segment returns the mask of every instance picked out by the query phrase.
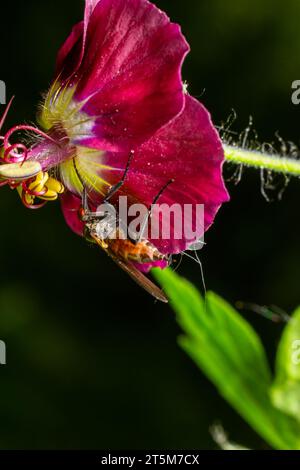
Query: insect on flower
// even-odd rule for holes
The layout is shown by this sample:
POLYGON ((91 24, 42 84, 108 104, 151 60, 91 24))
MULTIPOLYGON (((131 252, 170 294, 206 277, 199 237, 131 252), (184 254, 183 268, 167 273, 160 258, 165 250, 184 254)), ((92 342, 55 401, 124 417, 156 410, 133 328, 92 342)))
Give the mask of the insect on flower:
MULTIPOLYGON (((82 206, 79 211, 79 216, 84 224, 84 237, 89 240, 95 243, 109 255, 118 266, 122 269, 139 285, 158 300, 167 303, 168 300, 163 292, 132 263, 142 265, 156 263, 166 265, 170 262, 167 256, 159 252, 157 248, 147 240, 143 238, 143 232, 150 217, 152 209, 168 186, 174 182, 170 180, 155 198, 151 207, 140 229, 141 231, 138 238, 128 237, 127 226, 123 227, 122 220, 112 207, 112 213, 105 210, 93 212, 89 207, 87 190, 84 187, 82 201, 82 206)), ((102 207, 110 208, 112 206, 107 206, 110 200, 116 192, 118 192, 125 182, 133 156, 131 152, 123 177, 110 191, 103 202, 102 207)), ((78 170, 74 161, 74 166, 76 173, 78 170)))
MULTIPOLYGON (((92 236, 93 219, 83 219, 79 215, 84 193, 85 207, 97 207, 108 198, 115 207, 121 195, 128 198, 129 205, 140 204, 149 208, 158 194, 166 211, 175 204, 180 206, 191 205, 193 209, 188 222, 194 237, 178 236, 175 220, 171 221, 170 236, 141 240, 140 245, 130 246, 131 241, 127 240, 133 260, 124 252, 125 244, 106 247, 101 238, 97 241, 111 256, 118 257, 131 268, 148 273, 153 266, 166 267, 171 256, 183 252, 199 240, 212 224, 221 205, 229 199, 222 176, 224 153, 221 141, 208 112, 202 104, 188 94, 181 75, 182 64, 189 50, 189 46, 178 25, 171 22, 167 15, 147 0, 86 0, 84 20, 76 25, 58 53, 54 80, 40 107, 38 118, 40 128, 29 126, 16 126, 2 137, 0 176, 2 183, 17 189, 25 206, 34 209, 60 197, 66 222, 75 233, 84 237, 88 229, 92 236), (11 143, 11 137, 18 131, 28 131, 37 136, 33 144, 11 143), (198 227, 196 205, 205 205, 204 223, 198 227), (133 264, 136 260, 133 255, 142 247, 148 256, 140 263, 133 264), (128 166, 128 154, 135 156, 128 166)), ((154 213, 149 224, 159 223, 154 213)), ((8 108, 0 123, 2 128, 8 108)))
POLYGON ((104 250, 113 260, 124 271, 143 288, 154 297, 158 300, 167 303, 168 301, 163 292, 132 263, 137 263, 141 264, 146 263, 161 262, 168 263, 167 256, 160 253, 149 241, 145 240, 137 241, 124 238, 124 234, 119 219, 112 222, 117 222, 117 229, 114 228, 115 223, 110 224, 107 220, 104 213, 100 215, 96 212, 91 212, 88 205, 87 193, 84 189, 83 198, 83 210, 81 214, 82 220, 85 225, 84 235, 86 239, 94 242, 104 250))

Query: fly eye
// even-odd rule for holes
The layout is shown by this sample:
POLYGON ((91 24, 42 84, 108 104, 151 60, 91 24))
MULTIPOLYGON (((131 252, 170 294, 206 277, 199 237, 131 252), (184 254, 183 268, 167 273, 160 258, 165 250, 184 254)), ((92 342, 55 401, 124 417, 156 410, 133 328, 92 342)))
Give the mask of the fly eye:
POLYGON ((80 207, 78 211, 78 216, 81 221, 83 221, 85 215, 85 211, 83 207, 80 207))

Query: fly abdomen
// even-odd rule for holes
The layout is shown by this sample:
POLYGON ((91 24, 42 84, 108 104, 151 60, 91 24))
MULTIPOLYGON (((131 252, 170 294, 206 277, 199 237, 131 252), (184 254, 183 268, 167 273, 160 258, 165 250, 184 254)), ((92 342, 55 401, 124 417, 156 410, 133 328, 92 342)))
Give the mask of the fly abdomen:
POLYGON ((110 248, 115 255, 121 257, 123 260, 128 261, 139 263, 141 264, 164 260, 166 259, 165 255, 161 254, 149 241, 142 241, 135 244, 129 240, 122 240, 119 239, 115 240, 110 240, 110 248))

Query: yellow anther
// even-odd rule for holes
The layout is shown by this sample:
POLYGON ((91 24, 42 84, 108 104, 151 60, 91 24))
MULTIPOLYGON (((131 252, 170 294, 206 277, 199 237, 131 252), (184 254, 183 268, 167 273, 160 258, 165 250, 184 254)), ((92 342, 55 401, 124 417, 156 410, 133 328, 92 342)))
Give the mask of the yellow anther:
POLYGON ((16 189, 20 197, 22 197, 22 195, 23 189, 21 185, 16 188, 16 189))
POLYGON ((55 179, 51 177, 50 177, 47 182, 46 187, 49 189, 47 190, 53 191, 58 194, 62 194, 63 193, 65 189, 62 183, 55 179))
POLYGON ((49 177, 48 173, 45 173, 41 171, 42 172, 40 172, 36 175, 35 182, 39 184, 41 183, 45 183, 48 179, 49 177))
POLYGON ((34 181, 28 187, 30 191, 33 191, 38 193, 42 192, 45 188, 45 186, 49 178, 49 177, 48 173, 46 173, 40 172, 36 177, 34 181))
POLYGON ((46 172, 39 171, 39 172, 34 179, 29 178, 27 185, 23 183, 18 186, 17 190, 22 200, 24 201, 25 205, 34 206, 36 198, 45 201, 54 201, 58 199, 58 196, 64 192, 64 187, 62 183, 55 179, 48 176, 50 175, 46 172))
POLYGON ((26 203, 26 204, 31 205, 35 204, 34 203, 35 197, 29 194, 24 194, 22 186, 21 185, 17 187, 17 190, 22 200, 24 199, 26 203))
POLYGON ((44 188, 47 189, 47 192, 41 196, 39 198, 47 201, 55 201, 58 197, 58 195, 63 193, 64 191, 64 187, 62 183, 55 179, 51 177, 47 179, 47 180, 44 188))
POLYGON ((33 161, 27 161, 22 164, 16 163, 12 163, 0 165, 0 178, 17 181, 20 180, 20 181, 29 179, 35 176, 41 172, 41 166, 39 162, 33 161))
POLYGON ((27 204, 29 205, 33 205, 35 200, 34 196, 33 196, 29 194, 25 194, 24 198, 27 204))
POLYGON ((47 192, 41 196, 38 197, 41 199, 47 201, 54 201, 58 199, 58 193, 54 191, 51 190, 47 190, 47 192))

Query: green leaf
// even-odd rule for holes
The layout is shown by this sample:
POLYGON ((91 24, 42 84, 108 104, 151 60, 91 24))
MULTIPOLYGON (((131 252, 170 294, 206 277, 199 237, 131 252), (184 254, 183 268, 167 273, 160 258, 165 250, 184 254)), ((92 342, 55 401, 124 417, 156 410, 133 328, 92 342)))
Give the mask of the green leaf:
POLYGON ((177 319, 185 334, 180 340, 180 344, 198 366, 216 386, 221 394, 252 427, 273 447, 279 449, 300 449, 300 428, 297 422, 274 407, 270 398, 270 390, 272 379, 265 352, 259 337, 250 325, 229 305, 214 293, 208 293, 206 302, 194 286, 167 268, 166 270, 154 270, 154 275, 169 297, 171 305, 177 314, 177 319))
POLYGON ((276 407, 300 421, 300 307, 293 315, 290 321, 285 328, 278 349, 276 361, 276 376, 271 391, 271 395, 273 402, 276 407))

